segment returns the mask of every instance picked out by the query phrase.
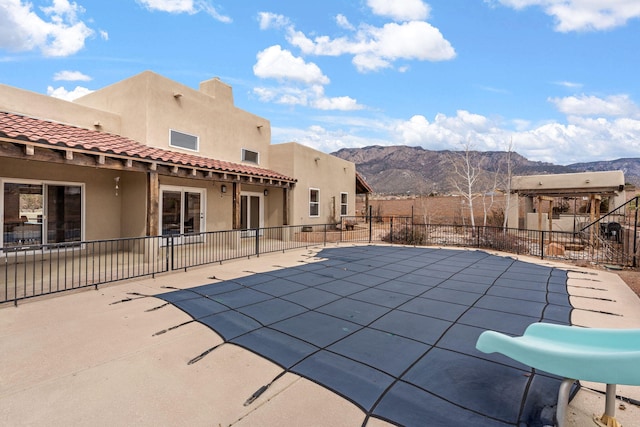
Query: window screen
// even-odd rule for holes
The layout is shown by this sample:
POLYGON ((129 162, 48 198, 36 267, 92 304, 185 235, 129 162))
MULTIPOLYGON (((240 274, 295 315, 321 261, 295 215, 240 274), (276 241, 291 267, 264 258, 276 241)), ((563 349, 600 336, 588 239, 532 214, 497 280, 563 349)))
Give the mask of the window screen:
POLYGON ((257 164, 259 163, 259 153, 257 152, 245 149, 242 149, 242 160, 246 162, 249 162, 257 164))
POLYGON ((317 189, 310 189, 309 192, 309 214, 311 217, 315 217, 319 216, 319 190, 317 189))
POLYGON ((170 146, 177 147, 194 151, 198 151, 198 137, 184 133, 173 130, 171 130, 170 135, 170 146))
POLYGON ((341 216, 346 216, 348 212, 348 193, 341 193, 340 208, 341 216))

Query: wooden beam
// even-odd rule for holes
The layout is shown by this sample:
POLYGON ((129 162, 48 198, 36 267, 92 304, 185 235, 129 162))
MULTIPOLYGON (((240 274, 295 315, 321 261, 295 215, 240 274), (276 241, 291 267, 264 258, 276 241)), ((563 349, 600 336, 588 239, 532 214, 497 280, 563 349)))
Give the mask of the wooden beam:
POLYGON ((100 165, 104 165, 106 161, 105 159, 105 155, 99 155, 97 158, 97 164, 100 165))
POLYGON ((154 171, 150 171, 146 174, 148 175, 147 184, 147 202, 148 206, 147 211, 147 236, 156 236, 160 235, 159 224, 159 208, 160 190, 158 173, 154 171))
POLYGON ((128 168, 132 168, 133 164, 133 160, 131 159, 126 159, 125 163, 125 167, 128 168))
POLYGON ((74 155, 73 151, 69 150, 65 150, 65 159, 69 161, 73 160, 74 156, 74 155))
POLYGON ((30 145, 26 145, 25 148, 25 155, 29 156, 33 156, 35 154, 35 150, 34 146, 30 145))
POLYGON ((282 190, 283 194, 283 225, 289 225, 289 201, 290 199, 287 188, 283 188, 282 190))
POLYGON ((241 212, 241 184, 234 182, 232 186, 233 188, 233 201, 232 216, 233 214, 232 223, 232 229, 239 229, 241 225, 241 216, 240 218, 241 212))
POLYGON ((178 166, 174 166, 171 168, 171 172, 174 174, 177 174, 179 170, 178 166))

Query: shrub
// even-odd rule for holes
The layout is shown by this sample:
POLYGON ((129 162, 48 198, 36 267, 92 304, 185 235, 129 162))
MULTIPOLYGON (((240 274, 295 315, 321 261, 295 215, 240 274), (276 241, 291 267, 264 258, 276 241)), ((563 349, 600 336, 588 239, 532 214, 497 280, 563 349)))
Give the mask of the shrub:
POLYGON ((409 226, 405 227, 401 227, 396 228, 390 233, 388 233, 382 237, 382 240, 386 242, 392 242, 396 244, 402 244, 418 246, 426 244, 427 240, 426 236, 423 230, 409 226))

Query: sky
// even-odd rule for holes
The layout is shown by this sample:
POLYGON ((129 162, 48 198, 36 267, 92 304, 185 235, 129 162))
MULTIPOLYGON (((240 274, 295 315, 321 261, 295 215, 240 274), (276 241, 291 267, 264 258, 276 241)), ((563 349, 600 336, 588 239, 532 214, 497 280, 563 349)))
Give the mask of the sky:
POLYGON ((72 101, 78 97, 149 69, 197 90, 200 82, 216 77, 232 86, 236 106, 271 121, 273 143, 296 141, 325 152, 375 145, 410 145, 432 150, 458 150, 503 151, 510 148, 531 160, 561 164, 640 157, 640 0, 326 0, 313 2, 285 0, 0 0, 0 83, 72 101))

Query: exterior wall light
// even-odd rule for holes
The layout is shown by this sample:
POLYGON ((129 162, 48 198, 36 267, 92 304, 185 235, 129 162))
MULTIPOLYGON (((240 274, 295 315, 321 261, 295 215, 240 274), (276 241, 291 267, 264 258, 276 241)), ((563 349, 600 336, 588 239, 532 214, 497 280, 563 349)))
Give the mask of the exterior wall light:
POLYGON ((227 186, 223 184, 223 186, 222 184, 220 188, 221 192, 222 193, 226 193, 227 191, 227 186))
POLYGON ((268 191, 266 188, 264 191, 264 196, 268 196, 268 191))

